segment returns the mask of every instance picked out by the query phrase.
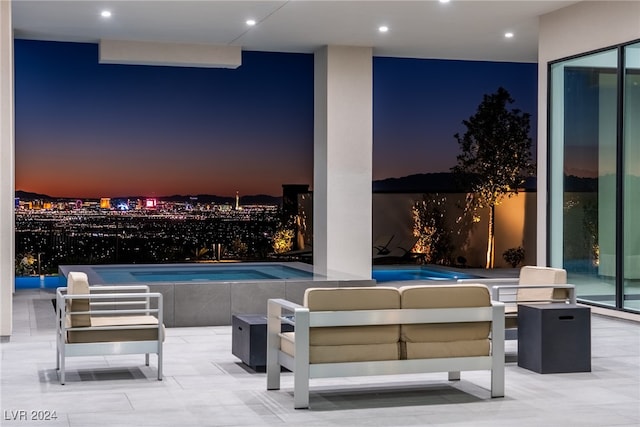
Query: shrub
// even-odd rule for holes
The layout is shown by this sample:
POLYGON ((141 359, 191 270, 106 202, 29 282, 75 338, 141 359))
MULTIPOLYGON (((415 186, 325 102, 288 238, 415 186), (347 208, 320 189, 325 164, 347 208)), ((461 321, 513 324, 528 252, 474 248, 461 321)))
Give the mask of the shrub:
POLYGON ((503 257, 506 262, 511 265, 511 267, 515 268, 524 261, 525 255, 525 251, 523 247, 519 246, 520 247, 507 249, 503 254, 503 257))

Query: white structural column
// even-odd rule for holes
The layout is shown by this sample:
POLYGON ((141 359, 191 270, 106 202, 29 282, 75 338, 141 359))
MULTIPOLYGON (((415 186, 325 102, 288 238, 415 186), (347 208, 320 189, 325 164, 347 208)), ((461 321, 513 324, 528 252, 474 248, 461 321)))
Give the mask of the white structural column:
POLYGON ((13 81, 13 38, 10 1, 0 1, 0 336, 9 337, 12 332, 12 323, 14 280, 15 271, 14 266, 15 253, 14 244, 14 199, 14 104, 13 81))
POLYGON ((314 225, 314 272, 334 278, 349 278, 370 279, 372 259, 372 107, 372 78, 372 48, 337 46, 327 46, 315 52, 314 168, 314 225))

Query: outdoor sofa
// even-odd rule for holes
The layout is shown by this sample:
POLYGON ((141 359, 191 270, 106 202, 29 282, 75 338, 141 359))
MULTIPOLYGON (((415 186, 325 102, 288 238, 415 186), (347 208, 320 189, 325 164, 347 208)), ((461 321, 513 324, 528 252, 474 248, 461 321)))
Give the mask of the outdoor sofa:
POLYGON ((489 290, 485 285, 424 285, 397 287, 309 288, 305 292, 303 305, 280 299, 269 299, 268 304, 267 366, 267 390, 280 389, 281 366, 294 372, 294 408, 305 408, 309 407, 309 379, 316 378, 437 372, 448 372, 448 380, 459 380, 462 370, 491 370, 491 397, 504 397, 504 304, 491 300, 489 290), (294 324, 295 332, 281 332, 281 323, 294 324))

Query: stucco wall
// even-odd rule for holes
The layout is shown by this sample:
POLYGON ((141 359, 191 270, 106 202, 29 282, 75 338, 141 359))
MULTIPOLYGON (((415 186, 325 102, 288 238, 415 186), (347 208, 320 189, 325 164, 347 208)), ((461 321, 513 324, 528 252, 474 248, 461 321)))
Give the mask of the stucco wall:
MULTIPOLYGON (((509 267, 502 257, 503 252, 510 248, 521 246, 525 248, 525 264, 534 264, 536 259, 536 235, 535 231, 536 223, 536 193, 519 193, 518 195, 506 200, 496 208, 495 239, 496 246, 495 259, 495 267, 509 267)), ((423 194, 395 194, 375 193, 373 197, 373 240, 380 236, 389 236, 393 235, 399 240, 412 235, 413 222, 412 213, 412 207, 415 202, 422 199, 423 194)), ((484 267, 485 261, 488 230, 488 210, 480 212, 480 221, 474 226, 467 239, 460 237, 454 243, 454 259, 459 256, 464 256, 467 260, 467 266, 484 267)), ((465 194, 447 194, 448 202, 446 206, 448 216, 447 221, 451 229, 455 229, 455 217, 463 212, 455 207, 462 204, 465 198, 465 194)))

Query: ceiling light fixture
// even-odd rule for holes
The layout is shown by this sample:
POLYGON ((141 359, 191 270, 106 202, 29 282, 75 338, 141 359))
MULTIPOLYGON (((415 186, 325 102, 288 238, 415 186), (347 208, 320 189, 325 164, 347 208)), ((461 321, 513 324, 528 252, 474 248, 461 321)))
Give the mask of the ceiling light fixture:
POLYGON ((256 25, 256 20, 252 19, 248 19, 246 22, 246 23, 248 26, 252 26, 256 25))
POLYGON ((504 35, 505 38, 512 38, 514 37, 514 33, 512 32, 506 32, 504 35))
POLYGON ((383 25, 378 28, 378 31, 382 33, 385 33, 389 31, 389 28, 388 27, 383 25))
POLYGON ((104 18, 108 18, 112 16, 112 14, 111 12, 107 10, 103 10, 101 13, 101 16, 104 18))
POLYGON ((450 0, 439 0, 440 3, 449 3, 450 0))

